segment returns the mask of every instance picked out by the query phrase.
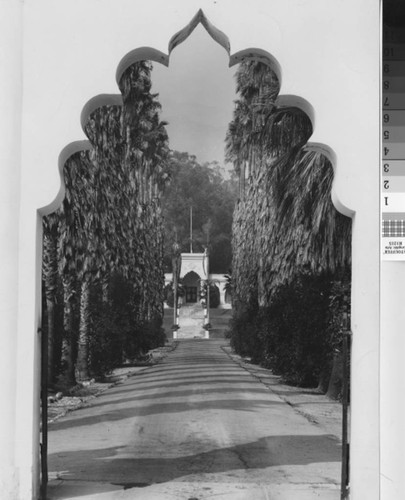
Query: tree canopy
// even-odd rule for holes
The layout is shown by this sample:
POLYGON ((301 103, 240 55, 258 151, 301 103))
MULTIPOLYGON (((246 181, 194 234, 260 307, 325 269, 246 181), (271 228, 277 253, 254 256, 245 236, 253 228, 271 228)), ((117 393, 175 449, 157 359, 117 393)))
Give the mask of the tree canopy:
POLYGON ((171 248, 176 237, 182 252, 190 252, 190 208, 193 207, 193 237, 192 242, 193 252, 203 252, 206 245, 210 252, 210 272, 226 273, 230 267, 232 258, 231 250, 232 228, 232 217, 237 195, 237 184, 235 178, 224 179, 219 164, 215 162, 200 164, 194 156, 186 152, 171 151, 170 170, 171 180, 162 197, 162 211, 164 219, 165 233, 165 270, 170 271, 171 248))

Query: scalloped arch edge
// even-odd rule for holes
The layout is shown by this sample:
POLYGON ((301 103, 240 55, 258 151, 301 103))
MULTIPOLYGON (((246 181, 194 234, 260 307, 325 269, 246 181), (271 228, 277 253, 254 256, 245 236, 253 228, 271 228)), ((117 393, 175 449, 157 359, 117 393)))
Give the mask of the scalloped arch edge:
MULTIPOLYGON (((336 154, 333 149, 326 145, 321 143, 313 143, 309 142, 302 148, 307 151, 312 151, 320 153, 324 156, 329 160, 331 164, 335 174, 337 169, 337 158, 336 154)), ((336 192, 335 185, 335 179, 332 184, 331 195, 332 202, 336 209, 342 214, 350 218, 354 218, 356 212, 343 203, 341 201, 338 196, 336 192)))
POLYGON ((55 211, 59 208, 62 203, 65 196, 66 189, 64 180, 63 171, 65 164, 70 157, 79 152, 84 151, 89 151, 92 147, 90 141, 86 140, 72 142, 64 147, 60 153, 58 159, 58 167, 60 182, 60 187, 58 192, 55 198, 51 203, 40 208, 36 211, 42 216, 46 216, 55 211))
MULTIPOLYGON (((132 64, 144 60, 155 61, 168 67, 171 52, 181 43, 187 39, 200 22, 211 37, 225 49, 229 55, 229 68, 246 60, 253 60, 262 62, 271 68, 277 77, 281 89, 282 81, 282 72, 281 65, 275 57, 265 50, 257 48, 248 48, 230 55, 230 43, 228 37, 214 26, 207 18, 201 8, 187 25, 169 40, 169 55, 158 50, 147 46, 137 48, 127 53, 119 62, 116 72, 116 80, 118 87, 123 74, 132 64)), ((63 175, 63 167, 68 158, 79 151, 92 149, 89 140, 71 142, 59 154, 58 164, 61 186, 57 195, 50 204, 38 209, 41 214, 46 215, 57 209, 63 200, 65 189, 63 175)), ((105 106, 123 106, 122 94, 100 94, 88 100, 82 110, 80 117, 81 126, 84 134, 87 121, 94 111, 105 106)), ((302 97, 294 95, 279 95, 276 100, 276 106, 281 107, 295 107, 305 113, 311 121, 313 130, 315 129, 315 112, 313 106, 302 97)), ((305 149, 319 151, 329 159, 336 171, 336 156, 332 149, 325 145, 314 143, 307 143, 305 149)), ((332 185, 332 197, 335 207, 342 213, 351 218, 355 212, 340 202, 332 185)))
POLYGON ((107 106, 123 106, 122 94, 100 94, 90 99, 84 106, 81 113, 80 120, 82 129, 86 134, 85 128, 88 121, 92 113, 101 108, 107 106))
POLYGON ((247 60, 252 60, 264 63, 275 73, 278 79, 280 87, 281 89, 282 79, 282 69, 280 64, 276 58, 271 54, 265 50, 257 48, 247 48, 230 55, 229 63, 229 67, 233 67, 234 65, 239 64, 247 60))
POLYGON ((119 87, 120 80, 123 74, 131 65, 137 62, 144 60, 149 60, 160 63, 166 66, 169 66, 169 55, 165 54, 162 52, 154 48, 145 46, 137 48, 127 53, 120 61, 117 68, 116 73, 116 82, 119 87))

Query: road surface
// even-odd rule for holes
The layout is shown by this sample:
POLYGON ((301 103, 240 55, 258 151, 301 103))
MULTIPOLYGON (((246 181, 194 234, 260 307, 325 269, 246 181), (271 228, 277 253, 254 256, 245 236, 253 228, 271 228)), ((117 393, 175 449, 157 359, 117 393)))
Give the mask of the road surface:
POLYGON ((225 340, 184 340, 162 363, 149 368, 94 399, 91 405, 71 413, 49 426, 49 499, 113 500, 118 499, 153 500, 201 500, 205 499, 254 500, 336 500, 340 498, 339 490, 341 447, 336 437, 326 434, 315 424, 310 422, 230 358, 221 347, 225 340))

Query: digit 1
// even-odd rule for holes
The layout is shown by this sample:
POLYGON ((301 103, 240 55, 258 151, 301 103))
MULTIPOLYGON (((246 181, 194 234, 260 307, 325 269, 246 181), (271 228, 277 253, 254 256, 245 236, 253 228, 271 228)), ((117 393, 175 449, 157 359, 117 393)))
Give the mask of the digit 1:
POLYGON ((388 206, 388 197, 384 197, 385 202, 385 206, 388 206))

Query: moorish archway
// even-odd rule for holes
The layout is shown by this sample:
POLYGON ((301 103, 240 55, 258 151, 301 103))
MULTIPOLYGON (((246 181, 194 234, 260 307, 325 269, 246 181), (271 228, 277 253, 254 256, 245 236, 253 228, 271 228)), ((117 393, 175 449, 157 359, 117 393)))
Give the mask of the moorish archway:
MULTIPOLYGON (((178 45, 186 40, 197 26, 201 24, 212 38, 225 49, 229 56, 229 66, 231 67, 248 60, 253 61, 259 61, 267 65, 276 76, 279 83, 279 89, 282 89, 282 68, 274 56, 262 49, 247 49, 231 54, 230 43, 227 36, 210 23, 201 8, 187 26, 173 36, 169 43, 169 52, 165 54, 155 49, 147 47, 138 48, 128 53, 119 63, 116 73, 116 82, 121 91, 121 95, 101 94, 89 100, 84 107, 81 114, 81 124, 84 132, 88 137, 88 141, 77 141, 67 145, 61 153, 59 159, 59 169, 61 174, 62 186, 55 200, 49 205, 40 210, 41 215, 47 215, 54 211, 62 201, 65 195, 64 190, 63 171, 72 160, 82 153, 96 151, 96 160, 99 165, 103 165, 103 161, 109 161, 103 158, 104 150, 95 143, 94 128, 107 127, 106 110, 116 110, 117 120, 125 114, 125 92, 128 92, 128 84, 123 83, 125 79, 130 81, 132 77, 128 72, 131 66, 142 61, 152 61, 169 66, 170 54, 178 45), (94 126, 98 121, 100 125, 94 126)), ((199 280, 205 277, 204 260, 203 256, 199 254, 184 254, 183 259, 181 276, 185 287, 185 304, 196 304, 199 299, 199 280)), ((276 107, 281 110, 299 109, 312 124, 312 130, 315 130, 315 113, 311 104, 301 97, 292 95, 279 95, 275 101, 276 107)), ((302 147, 310 150, 319 151, 326 155, 333 164, 335 156, 329 146, 308 143, 302 147)), ((240 184, 244 186, 245 172, 242 168, 240 184)), ((46 438, 42 445, 42 451, 45 451, 46 438)), ((123 141, 129 141, 128 137, 123 141)))
MULTIPOLYGON (((8 97, 24 69, 24 105, 18 97, 8 103, 3 120, 6 128, 16 132, 11 143, 6 142, 9 178, 5 184, 4 199, 17 203, 17 213, 11 225, 2 224, 7 230, 9 246, 3 245, 10 275, 4 276, 4 311, 5 331, 18 332, 7 340, 5 352, 15 363, 3 371, 11 381, 14 418, 9 418, 6 433, 18 437, 13 444, 5 440, 6 484, 17 492, 15 498, 26 499, 36 495, 38 488, 38 453, 39 345, 37 331, 40 321, 40 216, 54 211, 63 198, 63 186, 54 203, 48 204, 54 192, 56 156, 68 142, 65 159, 74 151, 82 151, 87 145, 78 143, 76 130, 77 110, 91 95, 100 94, 92 102, 92 110, 110 102, 114 89, 109 84, 106 97, 97 82, 104 81, 93 63, 91 77, 85 78, 91 55, 99 51, 106 64, 119 59, 115 51, 118 46, 122 53, 155 36, 161 48, 180 21, 185 23, 199 6, 192 2, 187 5, 176 2, 158 9, 156 1, 144 6, 141 14, 128 2, 118 11, 106 2, 89 1, 83 6, 62 2, 56 11, 51 3, 37 0, 28 6, 8 1, 5 18, 16 21, 5 26, 1 36, 13 56, 7 59, 8 97), (71 90, 79 89, 80 98, 66 107, 61 94, 61 88, 68 96, 71 90), (156 22, 157 13, 168 21, 151 35, 150 27, 156 22), (119 37, 115 37, 116 29, 101 33, 101 26, 122 26, 119 37), (15 116, 22 116, 23 112, 22 126, 15 126, 15 116), (96 10, 98 23, 88 23, 96 10), (43 61, 55 61, 51 69, 43 61), (25 53, 24 62, 21 56, 23 46, 25 53), (15 176, 21 172, 21 183, 15 176), (24 40, 17 39, 24 31, 24 40), (72 39, 72 25, 76 33, 72 39)), ((356 213, 353 229, 353 297, 354 369, 356 373, 353 388, 353 431, 355 438, 352 457, 353 494, 370 498, 378 491, 378 460, 376 453, 378 437, 378 398, 368 387, 378 387, 378 293, 378 238, 373 228, 378 226, 378 207, 373 193, 378 191, 378 120, 378 41, 379 19, 378 6, 365 8, 364 2, 346 2, 327 6, 319 0, 309 6, 303 2, 281 4, 265 7, 259 2, 235 6, 228 12, 224 5, 207 5, 205 10, 228 34, 238 48, 248 47, 250 38, 256 46, 269 48, 282 63, 284 72, 283 85, 287 93, 295 94, 300 87, 305 101, 314 106, 318 126, 312 138, 316 144, 331 143, 336 154, 336 179, 333 193, 335 204, 348 214, 356 213), (365 426, 362 412, 369 416, 365 426), (262 16, 254 9, 260 5, 262 16), (353 58, 353 46, 359 50, 353 58)), ((159 50, 147 48, 129 52, 135 60, 150 59, 165 63, 170 57, 159 50)), ((193 23, 202 23, 211 35, 224 40, 199 14, 193 23)), ((260 50, 243 51, 246 57, 263 57, 260 50)), ((181 32, 184 40, 192 26, 190 22, 181 32)), ((61 153, 60 164, 65 163, 61 153)))

